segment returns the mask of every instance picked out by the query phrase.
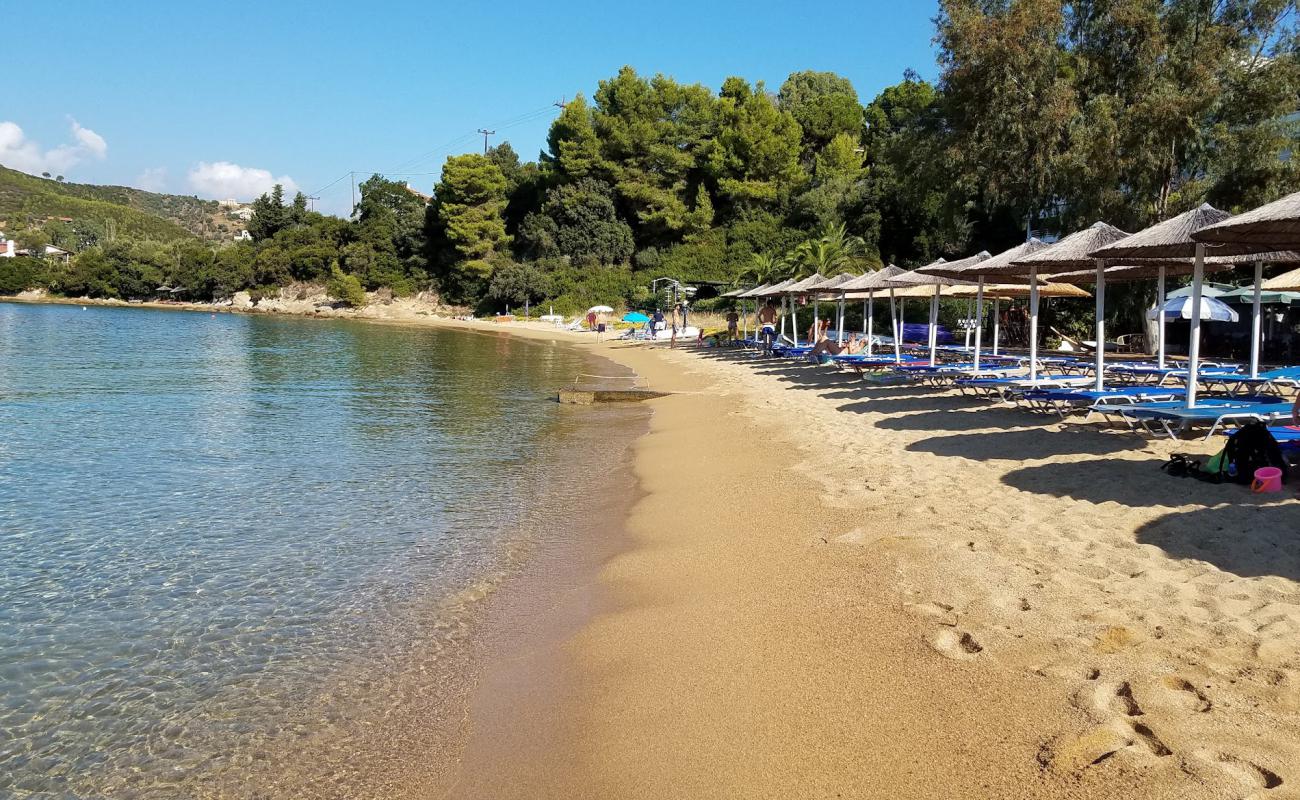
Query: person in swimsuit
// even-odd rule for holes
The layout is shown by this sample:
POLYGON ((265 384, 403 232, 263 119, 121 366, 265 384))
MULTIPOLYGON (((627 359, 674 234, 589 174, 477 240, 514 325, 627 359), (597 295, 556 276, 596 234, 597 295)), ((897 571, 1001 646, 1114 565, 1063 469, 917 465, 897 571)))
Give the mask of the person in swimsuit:
POLYGON ((765 354, 770 354, 776 337, 776 325, 779 314, 770 299, 759 312, 760 338, 763 343, 763 350, 765 354))

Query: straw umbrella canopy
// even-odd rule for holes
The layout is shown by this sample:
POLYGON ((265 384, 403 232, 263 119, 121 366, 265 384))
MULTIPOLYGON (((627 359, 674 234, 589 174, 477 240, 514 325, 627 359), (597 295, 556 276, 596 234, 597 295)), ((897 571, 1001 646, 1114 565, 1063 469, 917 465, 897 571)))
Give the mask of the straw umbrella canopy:
MULTIPOLYGON (((1038 292, 1041 297, 1076 298, 1089 298, 1093 295, 1075 283, 1057 282, 1043 282, 1038 284, 1038 292)), ((1027 284, 1008 284, 996 283, 984 285, 984 297, 992 299, 1006 299, 1027 298, 1032 288, 1027 284)), ((971 298, 976 296, 979 287, 960 286, 951 288, 950 297, 971 298)))
MULTIPOLYGON (((974 282, 945 277, 924 272, 920 269, 901 273, 888 280, 890 283, 901 287, 920 286, 932 287, 929 323, 928 345, 930 366, 937 364, 937 331, 939 304, 939 297, 944 287, 963 286, 976 286, 974 282)), ((949 263, 941 258, 926 267, 934 267, 949 263)), ((980 255, 962 261, 979 260, 980 255)))
POLYGON ((845 298, 845 292, 838 287, 860 276, 845 272, 821 282, 811 289, 817 293, 815 297, 825 294, 833 298, 837 292, 838 294, 837 343, 842 344, 844 336, 845 298))
POLYGON ((1248 254, 1269 252, 1288 249, 1300 249, 1300 191, 1243 214, 1210 224, 1192 232, 1193 240, 1208 245, 1207 251, 1216 254, 1248 254))
POLYGON ((1263 289, 1271 291, 1300 291, 1300 269, 1295 269, 1277 276, 1266 281, 1262 285, 1263 289))
POLYGON ((795 346, 799 345, 798 334, 797 310, 794 300, 794 296, 807 294, 810 288, 826 280, 820 273, 816 273, 805 278, 791 281, 782 289, 782 293, 789 298, 791 325, 791 338, 795 346))
POLYGON ((874 304, 874 293, 879 290, 890 290, 890 318, 896 361, 901 359, 901 338, 898 326, 895 297, 896 288, 889 280, 907 271, 892 264, 882 269, 867 273, 841 285, 840 288, 845 294, 846 299, 862 299, 864 303, 864 332, 867 336, 867 352, 869 356, 873 352, 874 304))
MULTIPOLYGON (((921 271, 950 278, 967 279, 973 277, 977 280, 976 299, 974 365, 975 369, 979 370, 982 347, 982 341, 984 310, 984 293, 977 287, 984 286, 987 270, 998 270, 1008 265, 1018 258, 1029 255, 1049 246, 1036 238, 1030 238, 1028 241, 994 256, 989 255, 987 251, 965 260, 948 264, 939 264, 921 268, 921 271)), ((998 298, 994 297, 994 354, 997 354, 997 340, 998 298)), ((1003 280, 1019 280, 1019 276, 1012 278, 1004 277, 1003 280)))
MULTIPOLYGON (((1205 203, 1196 208, 1150 227, 1127 239, 1094 251, 1093 256, 1109 260, 1120 259, 1132 264, 1132 259, 1158 259, 1171 258, 1192 260, 1192 305, 1200 306, 1207 256, 1206 244, 1192 236, 1199 231, 1232 219, 1231 215, 1205 203)), ((1255 262, 1256 299, 1262 286, 1262 263, 1295 263, 1300 257, 1293 252, 1272 252, 1249 255, 1214 253, 1212 265, 1227 265, 1255 262)), ((1191 319, 1187 405, 1192 408, 1196 401, 1199 360, 1201 318, 1197 316, 1191 319)), ((1253 310, 1251 365, 1251 377, 1258 376, 1260 324, 1261 320, 1260 304, 1257 298, 1253 310)))
MULTIPOLYGON (((1103 390, 1105 344, 1105 264, 1091 255, 1092 250, 1127 239, 1128 233, 1099 220, 1091 226, 1068 236, 1054 244, 1011 262, 1008 269, 1028 269, 1032 284, 1039 273, 1054 274, 1093 267, 1095 271, 1095 322, 1097 343, 1095 370, 1095 389, 1103 390)), ((1031 379, 1036 378, 1038 299, 1037 291, 1031 291, 1031 379)))

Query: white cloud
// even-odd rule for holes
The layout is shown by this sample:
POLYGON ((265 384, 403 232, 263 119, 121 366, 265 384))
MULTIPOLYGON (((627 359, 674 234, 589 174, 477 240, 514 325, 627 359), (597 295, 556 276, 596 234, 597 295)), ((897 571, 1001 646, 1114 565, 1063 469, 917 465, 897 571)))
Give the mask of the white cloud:
POLYGON ((107 144, 104 138, 92 130, 82 126, 74 119, 70 119, 73 135, 83 148, 91 155, 99 159, 105 158, 107 154, 107 144))
POLYGON ((274 177, 269 170, 243 166, 223 161, 213 162, 200 162, 188 172, 188 180, 191 187, 200 195, 215 199, 232 198, 247 201, 271 190, 274 184, 281 184, 288 196, 297 191, 298 185, 288 176, 274 177))
POLYGON ((134 185, 138 188, 153 192, 161 192, 166 188, 167 182, 167 171, 165 167, 154 167, 145 169, 135 180, 134 185))
POLYGON ((106 157, 108 147, 104 138, 92 130, 81 126, 76 120, 69 118, 74 144, 63 144, 47 150, 42 148, 39 143, 28 138, 20 126, 11 121, 0 122, 0 164, 31 174, 46 172, 60 175, 88 158, 102 159, 106 157))

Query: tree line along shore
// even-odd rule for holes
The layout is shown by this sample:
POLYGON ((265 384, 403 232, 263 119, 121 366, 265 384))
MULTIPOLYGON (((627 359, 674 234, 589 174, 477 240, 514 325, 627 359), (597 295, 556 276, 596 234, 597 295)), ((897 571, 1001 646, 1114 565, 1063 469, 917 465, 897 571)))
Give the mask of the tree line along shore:
MULTIPOLYGON (((563 104, 536 161, 524 161, 509 143, 447 159, 430 194, 378 174, 360 183, 358 200, 348 220, 311 211, 303 194, 288 198, 279 187, 254 201, 249 240, 217 247, 196 237, 158 239, 142 229, 106 236, 86 220, 60 221, 54 230, 71 259, 2 258, 0 295, 40 288, 59 295, 97 298, 214 300, 247 290, 255 301, 294 283, 324 285, 344 306, 365 304, 365 291, 390 290, 397 298, 431 290, 448 302, 489 310, 528 302, 571 314, 597 302, 647 306, 653 277, 726 284, 798 272, 862 271, 893 262, 906 268, 962 252, 975 243, 993 252, 1024 240, 1027 234, 1073 230, 1100 219, 1131 231, 1207 201, 1228 211, 1257 206, 1294 189, 1300 89, 1295 3, 1260 0, 1213 4, 1187 1, 942 0, 934 23, 939 75, 933 83, 912 72, 865 103, 849 79, 831 72, 793 72, 774 92, 762 83, 728 76, 717 90, 627 68, 563 104)), ((1138 320, 1149 286, 1116 288, 1109 312, 1121 323, 1138 320)), ((14 238, 51 239, 45 223, 33 218, 14 238)))

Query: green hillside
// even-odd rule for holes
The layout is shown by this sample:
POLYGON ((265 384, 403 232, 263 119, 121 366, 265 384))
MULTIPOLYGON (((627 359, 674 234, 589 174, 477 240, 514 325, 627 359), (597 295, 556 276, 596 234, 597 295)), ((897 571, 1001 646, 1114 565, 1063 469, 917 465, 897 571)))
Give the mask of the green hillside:
POLYGON ((65 183, 33 176, 0 166, 0 221, 4 222, 3 230, 10 233, 31 226, 38 226, 47 218, 71 218, 74 224, 89 224, 106 231, 111 226, 117 236, 167 241, 198 237, 214 239, 224 236, 218 228, 220 215, 217 203, 192 197, 152 193, 126 187, 65 183))

